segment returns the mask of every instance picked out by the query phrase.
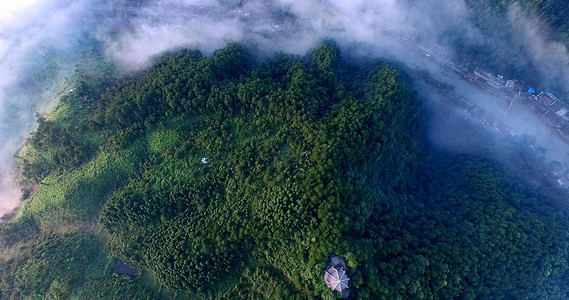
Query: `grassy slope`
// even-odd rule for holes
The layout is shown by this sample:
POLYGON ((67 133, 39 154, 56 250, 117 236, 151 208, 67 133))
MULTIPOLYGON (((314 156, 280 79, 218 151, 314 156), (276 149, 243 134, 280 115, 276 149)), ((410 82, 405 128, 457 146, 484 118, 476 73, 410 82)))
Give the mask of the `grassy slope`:
MULTIPOLYGON (((106 240, 98 235, 98 216, 106 198, 117 189, 126 183, 127 179, 138 171, 139 160, 144 157, 140 152, 147 152, 148 145, 145 140, 141 140, 120 151, 104 150, 97 152, 90 161, 75 169, 54 171, 33 187, 31 194, 20 211, 11 222, 0 231, 0 270, 13 275, 14 282, 0 284, 0 297, 9 295, 30 296, 35 295, 28 288, 33 281, 41 285, 35 287, 48 296, 81 299, 124 298, 124 295, 138 295, 143 298, 153 295, 140 281, 110 275, 115 261, 105 249, 106 240), (64 262, 58 262, 61 252, 69 253, 64 262), (38 268, 46 268, 46 272, 39 272, 38 268), (34 253, 43 253, 38 259, 34 253), (78 270, 77 274, 68 270, 78 270), (71 249, 58 249, 63 246, 71 249)), ((97 135, 86 135, 80 127, 82 115, 89 107, 89 95, 74 95, 69 89, 79 83, 81 75, 76 74, 72 79, 61 83, 56 94, 57 99, 51 102, 53 107, 50 113, 44 116, 45 120, 53 121, 63 128, 70 128, 81 142, 92 146, 101 145, 108 137, 109 132, 102 131, 97 135)), ((19 153, 19 158, 30 162, 49 161, 53 159, 53 153, 26 145, 19 153)), ((97 72, 109 71, 98 61, 91 71, 95 71, 93 80, 100 80, 100 76, 96 76, 97 72)))

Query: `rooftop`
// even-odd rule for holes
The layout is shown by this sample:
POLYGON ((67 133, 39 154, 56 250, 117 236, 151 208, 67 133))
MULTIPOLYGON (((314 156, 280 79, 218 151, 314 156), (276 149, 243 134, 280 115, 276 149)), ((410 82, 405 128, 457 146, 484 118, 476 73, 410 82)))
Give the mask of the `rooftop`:
POLYGON ((350 278, 346 275, 344 270, 340 269, 339 270, 334 267, 332 267, 325 271, 324 279, 327 286, 332 290, 341 292, 348 288, 350 278))

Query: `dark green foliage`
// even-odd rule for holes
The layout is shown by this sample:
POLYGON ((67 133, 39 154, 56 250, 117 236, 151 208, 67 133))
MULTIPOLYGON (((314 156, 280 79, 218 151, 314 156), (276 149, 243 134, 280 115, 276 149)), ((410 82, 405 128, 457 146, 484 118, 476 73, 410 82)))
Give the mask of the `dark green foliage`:
MULTIPOLYGON (((430 157, 422 150, 419 101, 398 70, 376 61, 364 67, 343 62, 339 50, 329 41, 302 60, 282 54, 258 66, 252 66, 244 49, 232 44, 208 59, 195 52, 184 50, 159 57, 153 67, 106 90, 98 104, 89 106, 95 115, 85 113, 84 136, 104 136, 96 146, 102 153, 133 153, 126 164, 136 166, 133 171, 106 170, 112 174, 130 174, 110 184, 93 175, 106 188, 97 201, 105 202, 99 221, 111 253, 149 274, 161 285, 178 295, 185 294, 206 298, 267 299, 280 298, 335 297, 323 282, 324 269, 332 252, 346 259, 352 297, 366 299, 479 298, 567 298, 568 223, 566 214, 535 203, 548 203, 534 193, 528 197, 486 161, 470 157, 430 157)), ((49 276, 37 270, 25 282, 13 266, 6 281, 22 295, 64 293, 70 288, 79 297, 115 298, 126 293, 140 299, 155 297, 137 281, 119 277, 103 277, 81 284, 49 277, 50 287, 28 281, 35 276, 49 276), (98 292, 100 285, 110 286, 98 292)), ((63 145, 51 141, 68 127, 45 121, 33 147, 59 151, 63 145)), ((4 231, 10 237, 26 237, 35 229, 33 219, 20 219, 24 226, 10 225, 4 231)), ((43 264, 62 263, 54 258, 42 263, 30 254, 14 264, 21 270, 43 264)), ((75 190, 97 196, 87 182, 82 180, 75 190)), ((77 249, 91 249, 76 236, 77 249)), ((71 237, 58 237, 62 246, 71 237)), ((70 265, 69 274, 77 275, 75 267, 70 265)))
MULTIPOLYGON (((374 214, 365 235, 369 239, 375 251, 368 267, 372 272, 363 275, 364 281, 376 283, 368 290, 367 286, 357 291, 365 295, 374 295, 377 291, 389 298, 399 297, 410 298, 473 298, 477 297, 498 298, 566 298, 567 283, 561 278, 567 270, 567 223, 564 214, 545 209, 539 215, 522 208, 537 199, 527 199, 506 182, 488 162, 466 157, 434 159, 419 172, 421 184, 416 193, 409 194, 407 201, 402 201, 400 206, 403 210, 398 214, 392 213, 374 214)), ((367 260, 356 254, 359 263, 365 264, 367 260)), ((540 203, 547 202, 542 198, 540 203)))
MULTIPOLYGON (((144 75, 130 84, 107 92, 108 102, 98 108, 107 125, 124 127, 142 123, 153 132, 168 128, 176 132, 178 146, 163 149, 159 155, 148 160, 140 177, 119 191, 105 204, 100 223, 109 235, 113 252, 136 265, 150 269, 162 284, 171 289, 189 289, 200 292, 212 287, 228 273, 241 272, 239 266, 251 259, 264 261, 289 279, 300 289, 319 293, 324 290, 320 265, 327 260, 329 253, 339 248, 342 236, 351 235, 352 226, 361 235, 374 207, 385 193, 369 186, 382 183, 387 191, 393 191, 413 169, 415 154, 418 150, 417 101, 415 95, 399 82, 397 71, 386 66, 375 68, 367 85, 366 99, 357 99, 343 87, 336 72, 342 68, 339 50, 330 42, 311 53, 314 64, 306 64, 286 56, 280 56, 250 71, 242 49, 233 45, 219 51, 210 59, 200 58, 192 53, 166 56, 144 75), (189 107, 182 101, 160 101, 161 95, 148 95, 148 91, 164 90, 164 81, 156 83, 157 78, 181 78, 190 85, 189 107), (118 105, 130 107, 122 117, 116 114, 118 105), (167 119, 177 115, 179 125, 172 127, 167 119), (139 98, 154 102, 135 106, 139 98), (148 105, 153 107, 152 112, 140 109, 148 105), (208 164, 199 163, 202 157, 207 157, 208 164)), ((151 133, 149 143, 153 144, 155 134, 151 133)))
POLYGON ((14 244, 21 241, 25 240, 31 236, 35 234, 39 233, 39 229, 37 225, 33 219, 28 217, 23 217, 16 220, 6 224, 1 228, 0 235, 0 249, 4 249, 8 248, 14 244))
POLYGON ((46 176, 50 172, 56 169, 70 169, 78 166, 87 160, 92 152, 88 148, 85 144, 78 140, 71 129, 59 127, 55 122, 39 118, 38 121, 39 125, 37 130, 33 135, 30 141, 31 146, 41 151, 48 151, 52 154, 51 157, 45 157, 43 160, 32 163, 25 161, 23 163, 23 175, 28 178, 37 182, 46 176))
POLYGON ((120 299, 129 300, 129 299, 152 300, 159 299, 158 295, 143 285, 138 281, 126 276, 120 276, 114 275, 114 276, 96 280, 90 280, 85 283, 78 292, 74 293, 78 299, 113 299, 122 300, 120 299))
POLYGON ((137 299, 158 299, 153 291, 141 284, 140 280, 110 274, 110 266, 102 252, 101 243, 96 237, 82 233, 66 234, 46 234, 30 231, 37 227, 30 219, 18 220, 5 226, 0 233, 0 241, 9 243, 3 245, 3 250, 10 249, 11 252, 4 252, 0 262, 0 298, 12 299, 33 298, 62 299, 137 299))
POLYGON ((223 299, 305 299, 306 297, 300 292, 283 276, 281 272, 271 268, 258 267, 254 269, 248 268, 243 271, 242 277, 232 285, 225 291, 216 296, 223 299))
MULTIPOLYGON (((101 223, 111 238, 111 250, 154 272, 161 283, 172 289, 188 289, 212 295, 229 275, 240 277, 232 291, 241 297, 268 297, 248 278, 260 276, 267 286, 277 278, 289 280, 298 290, 294 292, 285 289, 281 293, 327 294, 322 279, 324 266, 331 251, 344 256, 352 270, 352 295, 365 298, 509 297, 546 296, 543 287, 561 286, 560 276, 567 270, 565 239, 554 240, 562 227, 546 227, 543 218, 553 218, 552 214, 544 212, 540 215, 519 212, 522 195, 515 192, 482 162, 430 162, 419 155, 420 118, 418 101, 396 70, 380 64, 373 68, 356 68, 342 64, 338 49, 330 42, 311 53, 312 63, 306 64, 286 56, 280 56, 252 70, 228 68, 234 73, 220 76, 196 92, 203 100, 193 102, 200 115, 182 108, 182 116, 177 127, 179 147, 165 149, 160 156, 149 160, 140 179, 132 182, 108 201, 101 217, 101 223), (252 260, 262 262, 268 267, 242 270, 240 266, 252 260), (349 83, 347 90, 342 80, 349 72, 353 78, 367 78, 365 83, 349 83), (199 164, 200 157, 207 157, 209 164, 199 164), (437 164, 446 165, 440 172, 437 164)), ((195 74, 198 78, 215 69, 215 56, 200 63, 211 67, 195 74)), ((171 128, 157 115, 158 123, 148 128, 171 128)))
POLYGON ((75 234, 71 235, 42 235, 35 239, 24 247, 17 247, 18 254, 12 261, 2 262, 0 266, 2 281, 0 285, 0 296, 8 298, 12 297, 17 298, 30 296, 49 295, 64 298, 69 297, 74 287, 85 281, 85 269, 98 252, 97 245, 93 237, 82 234, 75 234))

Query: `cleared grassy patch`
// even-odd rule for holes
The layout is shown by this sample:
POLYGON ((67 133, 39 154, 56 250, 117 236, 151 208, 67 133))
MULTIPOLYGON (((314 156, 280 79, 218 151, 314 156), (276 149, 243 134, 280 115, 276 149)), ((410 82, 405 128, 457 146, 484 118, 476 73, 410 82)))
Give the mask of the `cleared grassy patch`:
POLYGON ((51 174, 41 182, 38 191, 27 201, 22 210, 22 215, 31 215, 42 229, 56 230, 60 228, 68 228, 70 224, 77 224, 83 222, 88 222, 89 226, 96 222, 100 210, 104 202, 111 193, 126 183, 127 179, 138 171, 138 165, 144 157, 138 155, 144 146, 141 141, 133 143, 128 149, 110 153, 101 153, 80 168, 67 172, 51 174))
POLYGON ((155 153, 161 153, 168 149, 177 146, 181 141, 181 137, 176 131, 172 130, 157 130, 149 134, 148 143, 148 147, 150 152, 155 153))

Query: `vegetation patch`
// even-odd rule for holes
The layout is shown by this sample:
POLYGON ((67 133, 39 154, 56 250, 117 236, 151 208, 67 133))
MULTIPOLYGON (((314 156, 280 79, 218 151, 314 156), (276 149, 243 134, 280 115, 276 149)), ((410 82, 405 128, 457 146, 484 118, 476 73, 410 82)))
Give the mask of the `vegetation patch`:
POLYGON ((422 120, 418 97, 403 74, 381 61, 361 66, 344 61, 334 43, 326 42, 303 58, 281 55, 259 65, 251 63, 247 50, 233 43, 208 58, 195 51, 182 50, 161 56, 150 69, 114 83, 92 101, 95 89, 86 84, 67 100, 74 108, 59 109, 57 119, 42 119, 23 160, 26 179, 37 186, 17 220, 0 230, 8 254, 0 261, 1 297, 24 297, 40 295, 87 298, 116 298, 125 295, 139 299, 153 299, 160 295, 212 298, 276 298, 337 297, 324 283, 324 272, 332 252, 347 261, 351 298, 523 298, 566 297, 568 269, 567 219, 563 212, 536 205, 547 200, 518 188, 486 160, 475 157, 440 155, 424 147, 421 130, 422 120), (142 279, 110 275, 111 257, 102 247, 103 242, 109 253, 142 271, 142 279), (69 248, 65 256, 56 254, 69 248))

